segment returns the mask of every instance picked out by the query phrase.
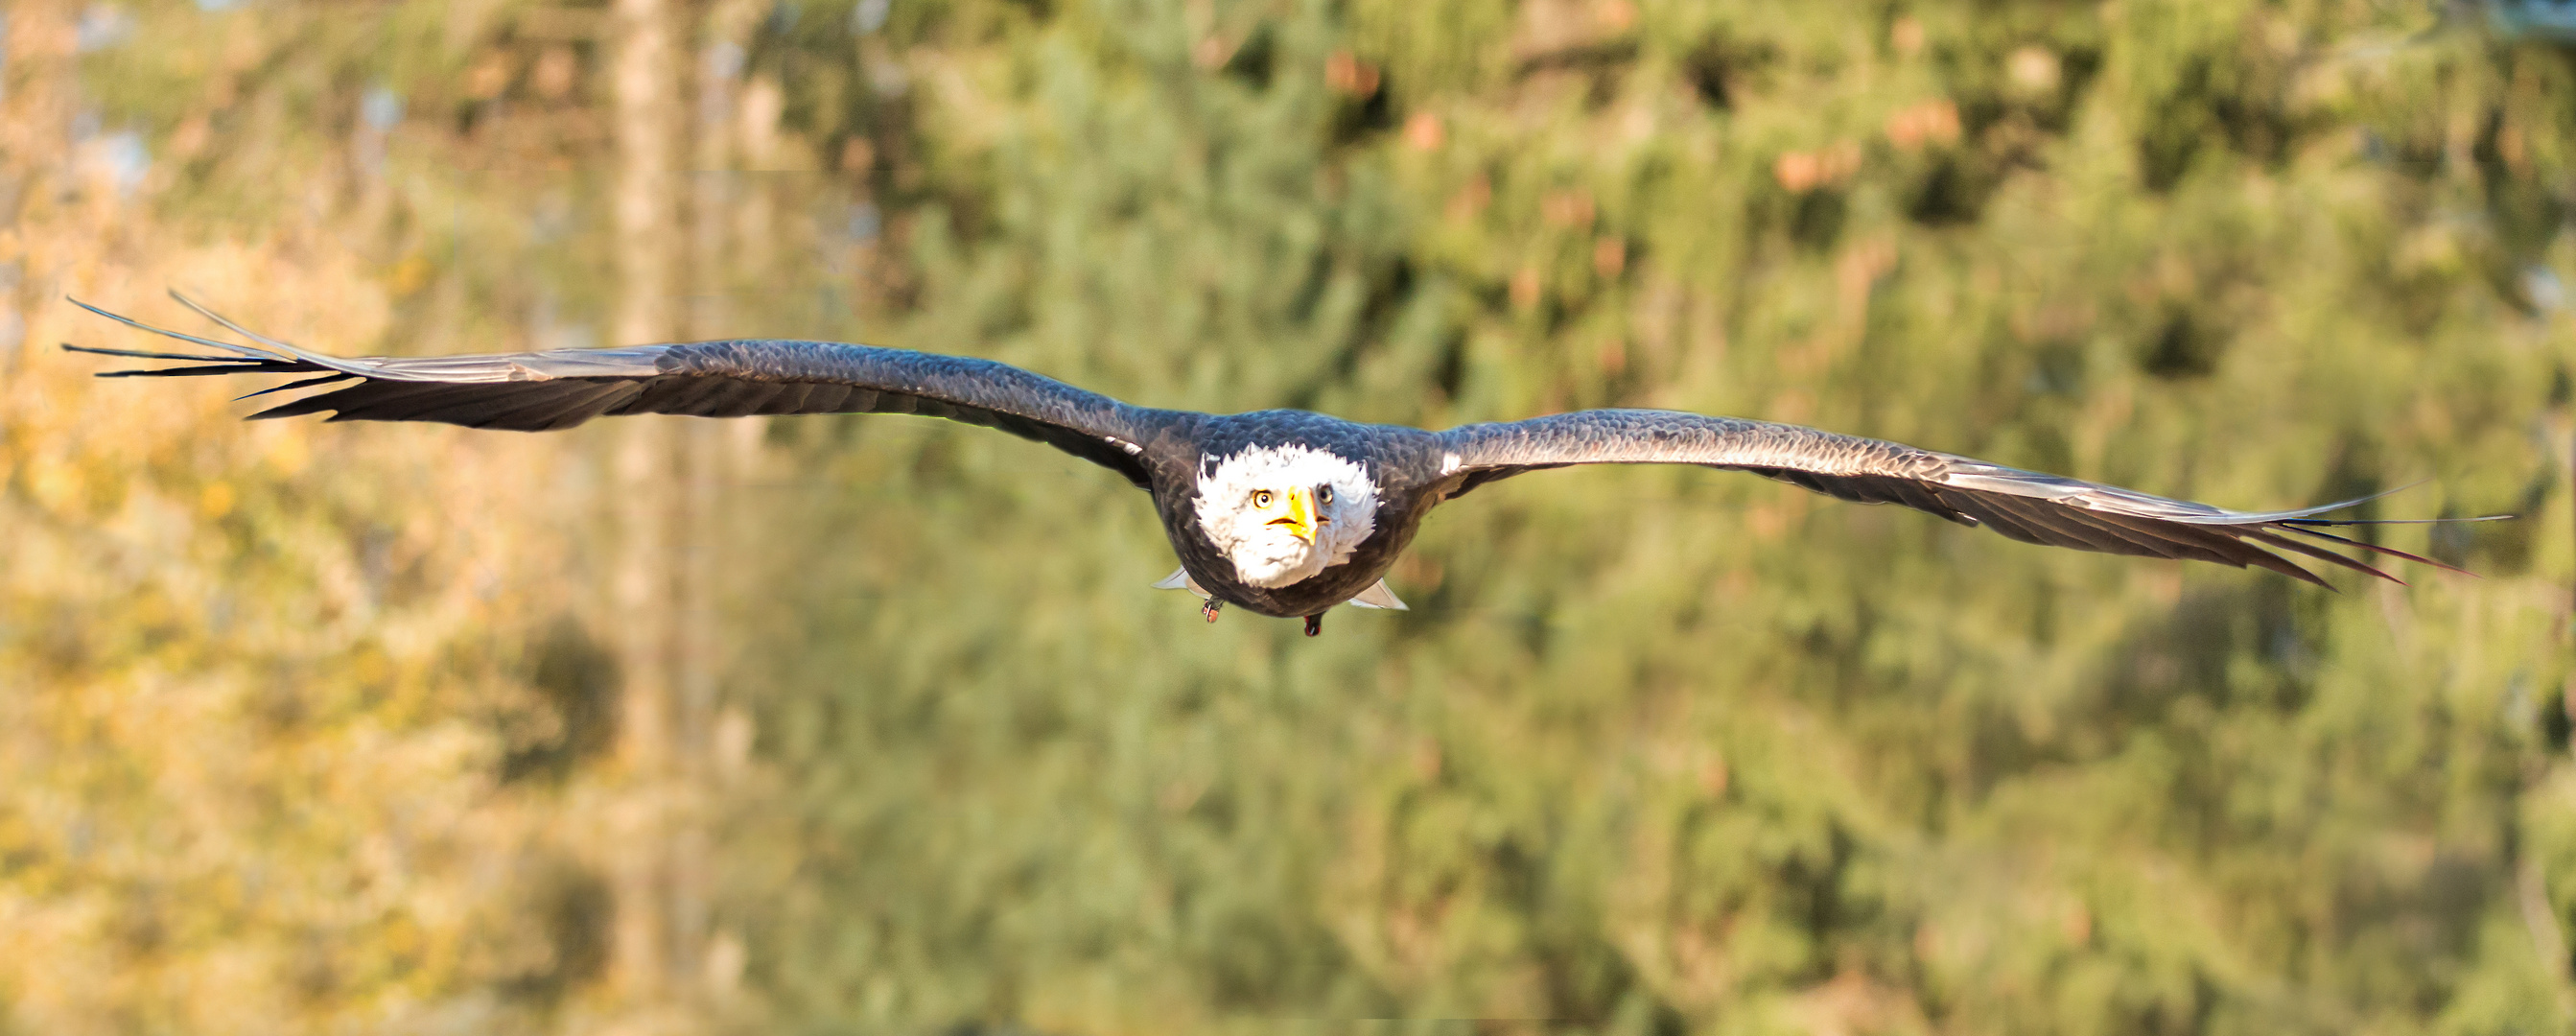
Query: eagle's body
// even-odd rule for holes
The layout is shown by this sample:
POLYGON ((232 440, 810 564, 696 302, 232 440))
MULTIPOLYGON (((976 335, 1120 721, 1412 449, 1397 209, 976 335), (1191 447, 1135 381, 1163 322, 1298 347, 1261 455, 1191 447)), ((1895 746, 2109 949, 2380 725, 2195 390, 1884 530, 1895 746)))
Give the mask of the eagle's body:
POLYGON ((1361 424, 1307 411, 1275 410, 1223 416, 1186 414, 1146 448, 1158 512, 1184 570, 1213 598, 1273 617, 1313 616, 1355 597, 1379 581, 1412 540, 1424 516, 1463 478, 1438 472, 1442 453, 1438 435, 1409 427, 1361 424), (1304 446, 1356 463, 1374 481, 1377 500, 1373 530, 1348 559, 1309 578, 1281 587, 1258 587, 1239 576, 1232 558, 1212 540, 1196 513, 1202 498, 1199 486, 1209 464, 1256 449, 1304 446))
POLYGON ((1434 506, 1496 479, 1545 468, 1598 463, 1677 463, 1752 472, 1850 501, 1901 504, 2029 542, 2105 552, 2259 566, 2322 586, 2320 579, 2275 550, 2393 579, 2316 541, 2439 564, 2321 530, 2354 522, 2315 517, 2353 502, 2269 513, 2236 512, 1889 443, 1769 422, 1664 411, 1597 410, 1431 432, 1284 409, 1225 415, 1136 407, 993 361, 831 342, 751 340, 452 357, 350 359, 311 352, 255 334, 188 302, 206 316, 259 343, 257 348, 168 331, 82 305, 128 325, 222 351, 209 356, 70 347, 78 351, 195 363, 188 366, 111 373, 109 377, 286 373, 315 376, 259 393, 337 386, 252 415, 257 419, 332 411, 336 420, 419 420, 527 432, 569 427, 597 417, 655 412, 724 418, 757 414, 899 413, 941 417, 1007 430, 1102 465, 1149 492, 1183 569, 1159 586, 1187 587, 1209 598, 1208 618, 1222 602, 1274 617, 1305 617, 1311 634, 1324 611, 1341 603, 1403 608, 1380 582, 1434 506))

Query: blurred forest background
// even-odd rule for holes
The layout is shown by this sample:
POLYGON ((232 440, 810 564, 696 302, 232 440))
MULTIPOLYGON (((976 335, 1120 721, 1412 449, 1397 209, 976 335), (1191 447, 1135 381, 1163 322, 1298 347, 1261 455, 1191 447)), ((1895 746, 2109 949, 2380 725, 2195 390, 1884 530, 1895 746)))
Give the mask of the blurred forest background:
POLYGON ((2576 326, 2576 24, 2557 3, 1495 0, 465 0, 12 0, 0 73, 0 1033, 1229 1032, 1295 1019, 1415 1018, 1400 1031, 1672 1033, 2531 1033, 2576 1031, 2576 760, 2570 760, 2571 404, 2576 326), (1323 637, 1146 588, 1174 564, 1143 496, 1075 460, 994 432, 904 417, 615 421, 544 437, 412 425, 240 424, 242 385, 93 381, 110 363, 53 346, 162 347, 62 304, 66 294, 191 330, 170 286, 284 338, 337 352, 431 354, 763 334, 863 341, 1000 358, 1140 403, 1231 411, 1285 405, 1433 427, 1595 405, 1657 406, 1803 422, 2242 508, 2292 507, 2430 480, 2365 511, 2383 516, 2521 513, 2521 522, 2370 533, 2481 572, 2316 590, 2270 574, 2058 552, 1737 475, 1660 468, 1549 473, 1496 486, 1437 514, 1392 582, 1410 613, 1337 613, 1323 637))

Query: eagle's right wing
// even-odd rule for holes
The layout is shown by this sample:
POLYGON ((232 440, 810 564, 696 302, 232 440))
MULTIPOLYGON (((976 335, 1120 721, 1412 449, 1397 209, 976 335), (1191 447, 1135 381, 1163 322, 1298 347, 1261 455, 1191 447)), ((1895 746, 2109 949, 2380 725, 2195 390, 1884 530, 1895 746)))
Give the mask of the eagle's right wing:
POLYGON ((263 373, 315 375, 252 395, 339 385, 250 415, 255 419, 333 412, 332 420, 434 421, 478 428, 531 431, 567 428, 600 416, 657 413, 713 417, 825 413, 899 413, 941 417, 999 429, 1048 444, 1121 473, 1138 486, 1150 486, 1150 475, 1138 457, 1161 415, 995 361, 842 343, 781 340, 743 340, 524 353, 398 358, 347 358, 318 353, 256 334, 173 293, 173 298, 260 345, 240 345, 158 328, 73 300, 85 309, 136 328, 221 351, 213 355, 139 352, 65 345, 74 351, 148 359, 194 361, 188 366, 109 372, 101 376, 188 376, 263 373))

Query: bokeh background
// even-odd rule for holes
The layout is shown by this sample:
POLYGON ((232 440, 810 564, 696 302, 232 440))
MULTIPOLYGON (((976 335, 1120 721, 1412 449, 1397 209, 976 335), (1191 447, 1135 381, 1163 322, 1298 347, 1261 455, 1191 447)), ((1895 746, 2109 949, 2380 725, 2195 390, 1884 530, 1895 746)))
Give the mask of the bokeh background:
POLYGON ((1378 1017, 1383 1031, 1675 1033, 2544 1033, 2576 1029, 2576 764, 2570 761, 2576 73, 2564 4, 2379 0, 1834 3, 1498 0, 12 1, 0 67, 0 1033, 1207 1033, 1378 1017), (243 384, 107 381, 55 343, 157 347, 63 303, 66 294, 198 331, 170 287, 289 340, 348 353, 436 354, 763 334, 853 340, 995 357, 1146 404, 1233 411, 1286 405, 1431 427, 1600 405, 1657 406, 1803 422, 2247 509, 2299 506, 2419 482, 2365 515, 2523 514, 2523 521, 2367 534, 2480 572, 2311 588, 2272 574, 2044 550, 1913 514, 1703 470, 1585 469, 1511 480, 1438 512, 1392 581, 1410 613, 1335 612, 1323 637, 1146 588, 1174 564, 1143 496, 1080 462, 993 432, 910 418, 628 419, 542 437, 418 425, 239 422, 243 384))

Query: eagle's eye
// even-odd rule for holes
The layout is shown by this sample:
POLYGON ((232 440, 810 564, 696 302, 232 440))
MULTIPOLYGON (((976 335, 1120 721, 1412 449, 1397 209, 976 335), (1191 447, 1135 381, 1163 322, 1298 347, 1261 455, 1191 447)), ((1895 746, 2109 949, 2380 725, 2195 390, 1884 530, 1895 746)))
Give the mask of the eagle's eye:
POLYGON ((1268 490, 1258 490, 1253 495, 1253 502, 1256 507, 1265 509, 1271 506, 1274 498, 1272 492, 1268 490))
POLYGON ((1320 504, 1329 505, 1333 502, 1333 493, 1330 485, 1322 485, 1317 487, 1316 498, 1320 504))

